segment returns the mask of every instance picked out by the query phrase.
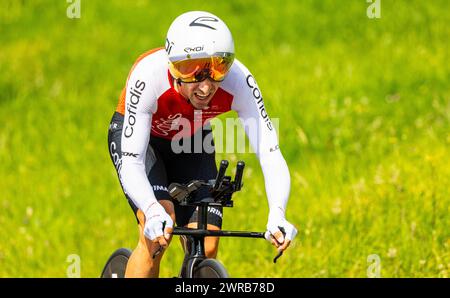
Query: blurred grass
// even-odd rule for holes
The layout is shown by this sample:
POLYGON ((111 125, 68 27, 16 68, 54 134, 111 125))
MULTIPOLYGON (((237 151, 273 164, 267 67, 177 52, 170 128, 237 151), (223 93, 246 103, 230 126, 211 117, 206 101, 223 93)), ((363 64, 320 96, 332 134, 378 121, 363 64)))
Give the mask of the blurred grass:
MULTIPOLYGON (((448 1, 381 1, 381 19, 373 20, 366 18, 366 1, 242 1, 213 2, 190 1, 182 4, 174 1, 81 1, 81 19, 66 18, 67 1, 2 1, 0 12, 0 165, 0 277, 65 277, 68 264, 66 257, 74 253, 81 256, 82 277, 97 277, 112 250, 122 246, 133 248, 138 240, 135 220, 124 198, 108 155, 106 140, 108 123, 129 70, 135 59, 147 49, 162 46, 168 26, 177 15, 189 10, 206 10, 221 16, 233 32, 238 57, 254 74, 264 95, 266 107, 271 117, 280 119, 280 146, 290 167, 291 177, 291 195, 287 216, 299 229, 298 239, 275 267, 271 262, 275 250, 267 244, 247 239, 222 239, 219 257, 234 277, 365 277, 368 266, 367 257, 372 254, 380 255, 382 277, 448 277, 450 269, 450 192, 450 156, 449 27, 450 15, 448 1)), ((254 154, 218 154, 217 159, 246 160, 245 187, 235 198, 235 208, 225 210, 224 228, 235 230, 263 230, 266 222, 267 207, 260 168, 254 154)), ((181 249, 176 238, 163 261, 161 276, 168 277, 177 275, 182 258, 181 249)))

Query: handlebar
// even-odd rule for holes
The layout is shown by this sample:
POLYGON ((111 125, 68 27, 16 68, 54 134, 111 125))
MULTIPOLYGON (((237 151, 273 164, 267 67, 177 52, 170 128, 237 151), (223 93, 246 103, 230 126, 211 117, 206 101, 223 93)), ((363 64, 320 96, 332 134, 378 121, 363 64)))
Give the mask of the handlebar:
POLYGON ((243 172, 245 165, 245 163, 241 161, 240 160, 237 164, 237 167, 235 177, 235 183, 236 191, 239 191, 242 187, 242 182, 243 172))
POLYGON ((220 165, 218 173, 213 187, 213 190, 216 191, 221 187, 224 177, 226 170, 228 166, 228 161, 226 160, 222 160, 220 165))
MULTIPOLYGON (((224 176, 229 164, 227 160, 222 160, 220 164, 218 172, 215 179, 207 181, 199 180, 193 180, 186 184, 175 183, 171 183, 168 188, 170 196, 178 201, 181 206, 199 206, 199 214, 206 211, 207 206, 214 206, 232 207, 233 205, 231 198, 234 192, 240 191, 243 185, 242 181, 245 164, 243 161, 238 161, 234 181, 232 181, 230 176, 224 176), (201 187, 207 187, 211 195, 211 198, 206 198, 199 201, 193 202, 193 194, 201 187)), ((202 220, 199 220, 199 229, 194 229, 175 227, 172 234, 175 235, 185 235, 195 237, 217 236, 218 237, 236 237, 259 238, 264 238, 264 232, 243 232, 239 231, 207 230, 206 225, 202 220), (201 221, 205 228, 201 228, 201 221)), ((274 264, 282 254, 280 251, 273 260, 274 264)), ((204 213, 204 221, 206 221, 206 213, 204 213)), ((284 230, 282 231, 285 236, 284 230)))
POLYGON ((175 183, 171 183, 168 189, 170 195, 182 205, 198 205, 203 203, 201 202, 191 202, 193 193, 201 187, 207 187, 211 195, 213 202, 209 199, 207 203, 212 204, 219 204, 225 207, 229 207, 233 206, 231 198, 233 193, 241 190, 243 184, 242 183, 243 172, 245 165, 244 161, 239 161, 237 164, 236 172, 234 181, 231 181, 231 176, 225 176, 226 171, 229 164, 227 160, 222 160, 217 174, 215 179, 207 181, 199 180, 193 180, 186 184, 175 183))

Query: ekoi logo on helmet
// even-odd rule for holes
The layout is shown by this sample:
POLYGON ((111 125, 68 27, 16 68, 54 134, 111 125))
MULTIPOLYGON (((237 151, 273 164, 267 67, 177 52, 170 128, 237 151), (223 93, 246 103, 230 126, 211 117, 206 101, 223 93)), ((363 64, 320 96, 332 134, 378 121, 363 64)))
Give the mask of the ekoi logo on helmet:
POLYGON ((194 52, 198 52, 203 51, 204 47, 203 44, 202 46, 190 47, 186 47, 184 50, 184 52, 189 53, 194 52))

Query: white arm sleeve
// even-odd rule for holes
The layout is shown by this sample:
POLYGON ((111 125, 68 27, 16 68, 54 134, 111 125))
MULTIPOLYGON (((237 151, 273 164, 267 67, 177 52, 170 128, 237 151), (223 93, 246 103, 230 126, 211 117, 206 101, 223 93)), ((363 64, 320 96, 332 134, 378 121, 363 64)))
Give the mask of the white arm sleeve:
POLYGON ((152 112, 155 108, 157 98, 150 82, 152 75, 147 64, 144 59, 134 67, 128 79, 126 86, 126 91, 125 112, 123 128, 121 140, 122 162, 122 168, 120 173, 120 177, 124 190, 138 208, 145 213, 151 204, 157 200, 146 174, 145 163, 146 152, 149 142, 151 128, 152 112))
POLYGON ((277 134, 273 125, 269 118, 265 109, 263 99, 259 88, 254 78, 245 66, 238 62, 241 72, 244 77, 238 81, 236 88, 237 91, 233 100, 232 109, 237 112, 252 147, 259 159, 264 176, 266 192, 270 211, 270 215, 285 217, 285 212, 290 190, 290 176, 287 164, 279 148, 277 134))

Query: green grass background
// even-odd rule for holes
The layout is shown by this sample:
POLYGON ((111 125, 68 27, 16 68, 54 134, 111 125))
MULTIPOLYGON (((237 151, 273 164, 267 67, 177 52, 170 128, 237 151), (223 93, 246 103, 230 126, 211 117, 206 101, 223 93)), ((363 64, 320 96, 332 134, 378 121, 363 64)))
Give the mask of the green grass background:
MULTIPOLYGON (((81 277, 97 277, 110 254, 118 247, 134 247, 138 239, 135 220, 124 198, 109 157, 106 139, 108 124, 130 68, 137 57, 146 50, 163 45, 167 28, 176 16, 188 10, 207 10, 223 18, 233 32, 238 57, 254 74, 263 93, 269 116, 280 119, 279 133, 280 145, 291 172, 291 194, 286 217, 300 229, 297 239, 276 266, 271 261, 276 251, 263 240, 221 239, 219 258, 234 277, 367 277, 368 256, 376 253, 381 259, 381 277, 448 277, 450 269, 450 122, 449 3, 445 0, 421 1, 381 1, 381 19, 368 19, 366 1, 187 1, 81 1, 81 19, 66 18, 67 1, 20 0, 2 0, 0 12, 0 277, 65 277, 68 266, 67 256, 75 253, 81 257, 81 277)), ((268 211, 259 164, 253 154, 218 154, 217 159, 246 160, 245 187, 235 198, 235 208, 225 210, 224 228, 235 230, 264 230, 268 211)), ((177 275, 182 259, 181 249, 176 238, 162 262, 161 277, 171 277, 177 275)))

